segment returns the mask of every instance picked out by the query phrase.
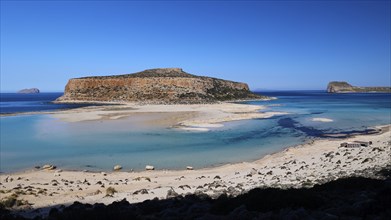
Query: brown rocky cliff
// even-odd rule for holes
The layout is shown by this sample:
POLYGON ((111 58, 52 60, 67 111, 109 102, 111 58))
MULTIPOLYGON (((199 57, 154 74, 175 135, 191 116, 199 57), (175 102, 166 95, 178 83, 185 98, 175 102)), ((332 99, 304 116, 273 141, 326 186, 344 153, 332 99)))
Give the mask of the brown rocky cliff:
POLYGON ((120 101, 158 103, 197 103, 252 99, 263 98, 253 93, 248 88, 247 84, 207 77, 202 77, 189 74, 178 68, 167 68, 165 69, 152 69, 133 74, 120 75, 71 79, 66 86, 64 95, 57 100, 62 102, 83 101, 120 101))
POLYGON ((334 82, 330 82, 327 87, 327 92, 330 93, 371 93, 375 92, 384 93, 390 93, 391 91, 391 87, 361 87, 353 86, 346 82, 340 81, 332 81, 334 82))

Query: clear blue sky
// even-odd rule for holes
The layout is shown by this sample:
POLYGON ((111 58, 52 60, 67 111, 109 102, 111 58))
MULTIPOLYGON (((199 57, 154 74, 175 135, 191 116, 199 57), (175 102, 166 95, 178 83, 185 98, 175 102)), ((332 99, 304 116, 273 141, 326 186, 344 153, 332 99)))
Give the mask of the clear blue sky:
POLYGON ((199 75, 204 75, 249 83, 250 89, 324 89, 330 80, 344 80, 356 85, 368 86, 381 85, 386 86, 390 84, 390 1, 228 1, 198 1, 176 2, 136 1, 132 2, 120 1, 1 1, 1 92, 10 92, 25 88, 36 87, 45 92, 63 90, 69 78, 96 75, 106 75, 137 72, 148 68, 169 67, 181 67, 187 72, 199 75))

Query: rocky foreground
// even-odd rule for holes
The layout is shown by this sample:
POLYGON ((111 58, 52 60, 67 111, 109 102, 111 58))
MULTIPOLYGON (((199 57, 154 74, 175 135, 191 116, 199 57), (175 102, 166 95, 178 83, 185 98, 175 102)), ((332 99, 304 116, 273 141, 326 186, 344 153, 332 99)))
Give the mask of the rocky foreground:
MULTIPOLYGON (((391 166, 380 170, 366 170, 367 177, 355 177, 343 178, 320 185, 316 185, 312 188, 289 189, 271 188, 257 188, 235 197, 222 194, 216 199, 202 193, 198 194, 181 196, 173 195, 164 200, 154 199, 145 201, 141 203, 131 204, 125 199, 106 205, 101 203, 87 204, 76 202, 67 207, 51 208, 47 218, 36 217, 36 219, 152 219, 385 219, 391 219, 391 166)), ((26 219, 21 216, 13 215, 8 211, 0 208, 0 219, 26 219)))
POLYGON ((202 76, 198 76, 187 73, 179 68, 162 68, 158 69, 150 69, 140 72, 132 74, 105 76, 86 77, 73 79, 70 79, 65 89, 64 95, 57 100, 57 102, 75 102, 86 101, 109 102, 132 102, 154 104, 176 104, 213 103, 221 101, 230 101, 256 99, 261 99, 266 97, 257 95, 251 92, 247 84, 225 80, 202 76))

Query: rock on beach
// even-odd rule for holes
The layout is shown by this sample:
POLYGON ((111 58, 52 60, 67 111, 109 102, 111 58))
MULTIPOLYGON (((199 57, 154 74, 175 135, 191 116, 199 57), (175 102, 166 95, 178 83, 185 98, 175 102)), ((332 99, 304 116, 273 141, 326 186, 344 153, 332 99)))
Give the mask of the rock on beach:
POLYGON ((122 169, 122 166, 120 165, 115 165, 113 169, 115 170, 113 171, 118 171, 122 169))
POLYGON ((150 165, 146 165, 145 170, 154 170, 155 169, 154 166, 150 165))

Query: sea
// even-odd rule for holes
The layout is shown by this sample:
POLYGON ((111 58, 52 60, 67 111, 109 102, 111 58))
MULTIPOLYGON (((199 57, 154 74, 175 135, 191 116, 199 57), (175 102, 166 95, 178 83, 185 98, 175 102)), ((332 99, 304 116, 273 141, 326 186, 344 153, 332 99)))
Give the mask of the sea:
POLYGON ((53 101, 59 97, 63 95, 63 93, 58 92, 54 93, 44 93, 30 94, 8 93, 0 93, 0 114, 10 114, 30 112, 39 112, 52 111, 64 109, 69 109, 83 107, 88 106, 93 104, 54 104, 53 101))
POLYGON ((231 163, 256 160, 268 154, 280 151, 285 148, 305 143, 314 139, 328 138, 334 134, 369 133, 374 126, 391 124, 391 94, 376 93, 330 94, 323 91, 267 91, 260 94, 278 98, 275 100, 242 102, 246 104, 267 106, 262 111, 282 111, 288 114, 265 119, 244 120, 224 123, 223 127, 204 132, 187 131, 159 126, 150 126, 140 125, 139 121, 131 117, 124 119, 75 122, 65 122, 46 113, 63 109, 78 108, 86 105, 55 104, 51 102, 63 93, 19 94, 1 93, 0 108, 0 172, 6 173, 27 170, 46 164, 53 164, 62 169, 75 170, 106 171, 112 170, 114 165, 120 164, 125 170, 142 170, 147 165, 152 165, 159 169, 184 169, 187 165, 196 168, 208 167, 231 163), (331 119, 327 122, 314 120, 314 118, 331 119), (41 112, 41 114, 32 114, 28 112, 41 112))

